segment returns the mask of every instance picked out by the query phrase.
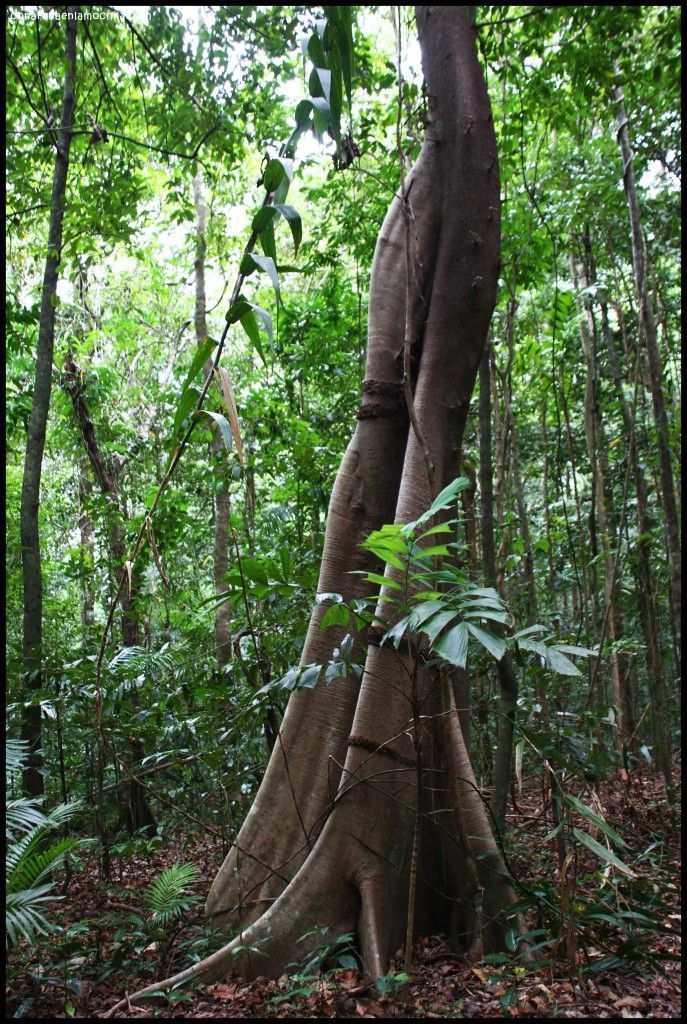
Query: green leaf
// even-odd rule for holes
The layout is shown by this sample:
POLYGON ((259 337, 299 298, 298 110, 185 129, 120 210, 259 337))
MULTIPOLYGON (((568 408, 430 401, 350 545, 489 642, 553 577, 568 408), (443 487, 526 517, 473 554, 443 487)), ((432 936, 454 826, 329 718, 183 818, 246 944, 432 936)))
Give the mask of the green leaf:
POLYGON ((546 661, 548 666, 553 670, 559 674, 569 676, 582 676, 582 672, 563 654, 559 652, 556 648, 549 647, 546 652, 546 661))
POLYGON ((439 523, 423 533, 419 536, 418 540, 421 540, 433 535, 438 534, 450 533, 453 532, 450 524, 446 523, 439 523))
POLYGON ((293 239, 294 249, 294 255, 297 255, 302 238, 302 223, 300 215, 292 206, 281 203, 272 208, 276 210, 285 218, 289 225, 293 239))
POLYGON ((347 627, 349 623, 350 613, 349 609, 345 605, 335 603, 327 610, 320 624, 320 628, 323 629, 332 626, 342 626, 347 627))
POLYGON ((426 522, 439 512, 450 506, 455 502, 457 495, 469 486, 469 482, 467 478, 463 477, 459 477, 441 491, 428 510, 424 513, 412 524, 407 525, 416 527, 426 522))
POLYGON ((466 625, 471 634, 492 654, 497 661, 501 659, 507 650, 507 645, 504 639, 495 635, 476 626, 472 623, 468 622, 466 625))
POLYGON ((262 257, 254 253, 250 253, 245 256, 241 263, 240 271, 246 275, 251 273, 253 269, 257 269, 265 273, 269 276, 275 291, 278 301, 281 300, 278 274, 274 260, 270 257, 266 256, 262 257))
POLYGON ((275 232, 274 229, 275 218, 267 223, 260 232, 259 236, 259 240, 265 256, 270 258, 276 263, 277 258, 275 232))
POLYGON ((629 878, 636 877, 634 872, 614 854, 595 840, 588 834, 577 828, 573 828, 573 833, 580 843, 602 860, 609 863, 615 867, 629 878))
POLYGON ((331 94, 332 74, 330 70, 320 67, 315 67, 312 74, 319 83, 320 88, 329 108, 331 108, 331 94))
POLYGON ((431 646, 433 645, 436 638, 448 624, 456 619, 458 615, 457 611, 455 609, 441 612, 432 618, 422 626, 422 632, 427 635, 431 646))
POLYGON ((507 623, 509 617, 507 612, 486 608, 464 609, 462 613, 465 619, 470 619, 474 618, 481 619, 486 619, 503 624, 507 623))
POLYGON ((254 216, 251 225, 252 231, 259 235, 267 225, 271 225, 276 218, 280 215, 277 207, 271 205, 261 207, 254 216))
POLYGON ((217 342, 208 336, 197 349, 187 376, 182 389, 182 394, 200 371, 206 362, 211 356, 213 351, 217 346, 217 342))
POLYGON ((428 558, 450 556, 451 552, 446 545, 434 545, 419 550, 413 557, 413 562, 420 562, 428 558))
POLYGON ((365 575, 365 579, 369 582, 378 584, 381 587, 386 587, 397 590, 402 591, 403 589, 402 585, 397 581, 389 577, 386 577, 377 573, 372 572, 368 573, 362 573, 365 575))
POLYGON ((322 665, 308 665, 299 670, 297 680, 297 688, 304 688, 313 689, 317 683, 322 669, 322 665))
POLYGON ((465 668, 467 659, 468 639, 468 629, 466 623, 461 622, 438 640, 434 643, 433 650, 445 660, 457 667, 465 668))
POLYGON ((597 652, 584 647, 564 644, 554 644, 551 649, 568 654, 576 655, 585 657, 592 656, 596 656, 597 652))
POLYGON ((420 629, 422 623, 426 621, 439 612, 443 611, 447 605, 444 599, 426 601, 412 609, 408 617, 409 624, 410 628, 416 631, 420 629))
POLYGON ((263 178, 263 183, 267 192, 274 192, 285 178, 290 183, 293 178, 294 166, 292 160, 278 156, 270 160, 265 170, 263 178))
POLYGON ((219 429, 227 452, 231 452, 233 445, 233 441, 231 429, 228 421, 222 414, 200 408, 195 414, 194 418, 198 420, 203 418, 207 419, 219 429))
POLYGON ((272 328, 270 315, 262 308, 250 302, 244 296, 239 295, 236 300, 230 307, 226 315, 227 322, 232 323, 239 321, 264 363, 267 364, 261 344, 258 325, 256 317, 259 317, 270 340, 272 339, 272 328))
POLYGON ((617 845, 621 847, 627 848, 627 844, 620 836, 606 821, 603 817, 597 814, 588 807, 580 800, 572 794, 566 793, 563 797, 564 802, 576 810, 583 816, 595 824, 617 845))
POLYGON ((183 423, 187 417, 196 407, 200 398, 200 391, 191 385, 183 391, 176 410, 173 426, 173 435, 176 435, 180 430, 183 423))

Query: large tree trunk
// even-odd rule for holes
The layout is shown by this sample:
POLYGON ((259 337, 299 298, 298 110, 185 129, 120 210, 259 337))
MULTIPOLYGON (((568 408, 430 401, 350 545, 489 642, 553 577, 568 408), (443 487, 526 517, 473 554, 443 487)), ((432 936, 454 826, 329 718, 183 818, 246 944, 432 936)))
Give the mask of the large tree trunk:
POLYGON ((56 294, 61 251, 66 188, 72 133, 72 120, 75 101, 77 14, 79 7, 68 7, 65 44, 65 72, 60 123, 55 145, 56 153, 51 196, 51 208, 41 302, 35 375, 25 457, 20 509, 20 522, 23 587, 23 664, 27 688, 26 700, 22 714, 22 739, 28 742, 29 757, 23 776, 23 787, 30 796, 39 796, 44 790, 41 752, 41 704, 31 702, 31 695, 42 687, 42 599, 43 595, 39 527, 38 521, 42 465, 50 400, 55 326, 56 294))
MULTIPOLYGON (((408 904, 408 871, 417 810, 421 819, 416 931, 451 926, 466 948, 499 944, 505 926, 499 912, 514 899, 470 766, 450 686, 408 656, 365 642, 368 651, 361 684, 350 678, 293 695, 257 799, 208 896, 207 912, 241 925, 242 933, 225 955, 212 958, 206 973, 216 978, 235 965, 247 974, 279 974, 296 949, 308 952, 298 939, 315 924, 327 924, 334 933, 357 929, 365 969, 376 976, 386 973, 389 956, 404 939, 408 904), (410 679, 426 699, 427 728, 413 742, 410 679), (465 879, 473 857, 483 892, 480 900, 466 892, 465 879), (260 942, 260 954, 232 955, 238 945, 249 947, 260 942), (421 745, 420 775, 425 784, 418 793, 417 745, 421 745), (461 844, 461 821, 471 849, 461 844), (447 870, 440 869, 442 845, 447 870)), ((421 7, 418 18, 429 111, 426 141, 408 182, 417 238, 413 260, 421 272, 420 288, 413 288, 414 411, 433 466, 433 486, 436 491, 456 476, 463 429, 494 303, 499 263, 499 177, 491 114, 467 7, 421 7)), ((431 503, 426 455, 414 431, 408 431, 402 391, 406 285, 406 228, 399 199, 394 200, 380 233, 371 280, 367 366, 358 426, 343 461, 332 496, 318 589, 342 593, 349 600, 368 589, 350 570, 371 567, 359 541, 385 521, 409 522, 431 503)), ((301 662, 327 662, 342 630, 319 631, 323 610, 315 608, 301 662)))

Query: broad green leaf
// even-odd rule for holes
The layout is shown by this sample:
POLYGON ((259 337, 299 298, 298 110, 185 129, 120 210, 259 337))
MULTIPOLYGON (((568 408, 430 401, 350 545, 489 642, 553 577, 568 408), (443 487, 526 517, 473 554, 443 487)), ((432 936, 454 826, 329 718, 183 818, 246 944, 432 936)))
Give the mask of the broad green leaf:
POLYGON ((189 384, 193 381, 213 352, 217 346, 217 342, 208 336, 201 344, 196 351, 187 376, 182 389, 182 393, 188 388, 189 384))
POLYGON ((481 609, 472 609, 462 610, 462 614, 465 619, 486 619, 503 624, 507 623, 509 616, 505 611, 492 610, 486 607, 481 609))
POLYGON ((514 640, 518 640, 523 637, 533 634, 546 632, 546 628, 541 625, 533 625, 515 633, 513 637, 514 640))
POLYGON ((392 640, 394 646, 397 650, 409 624, 408 617, 404 617, 386 632, 381 639, 380 644, 384 644, 388 640, 392 640))
POLYGON ((332 74, 330 70, 322 67, 315 67, 311 77, 315 77, 319 84, 320 88, 329 108, 331 108, 331 96, 332 74))
POLYGON ((465 668, 467 659, 468 641, 468 625, 462 622, 441 637, 434 643, 433 650, 445 660, 457 667, 465 668))
POLYGON ((600 859, 614 866, 629 878, 636 877, 634 872, 622 861, 613 853, 586 833, 577 828, 573 828, 573 833, 580 843, 593 853, 600 859))
POLYGON ((302 238, 302 223, 300 215, 292 206, 280 203, 274 207, 288 222, 292 235, 294 247, 294 254, 297 255, 302 238))
POLYGON ((547 665, 552 669, 559 674, 570 676, 582 676, 582 672, 563 654, 551 646, 547 649, 546 658, 547 665))
POLYGON ((274 192, 285 178, 290 182, 293 178, 294 168, 293 161, 287 158, 277 156, 270 161, 265 170, 263 181, 265 189, 269 192, 274 192))
POLYGON ((179 431, 183 423, 189 415, 196 407, 200 398, 200 391, 192 386, 188 386, 183 392, 178 403, 173 424, 173 434, 176 435, 179 431))
POLYGON ((401 590, 403 589, 402 585, 397 581, 391 578, 372 572, 368 573, 365 573, 365 579, 369 582, 378 584, 380 586, 388 587, 392 589, 401 590))
POLYGON ((591 656, 596 656, 597 652, 587 648, 573 645, 561 644, 556 643, 550 648, 563 653, 586 657, 591 656))
POLYGON ((434 545, 429 547, 421 549, 413 555, 413 561, 421 561, 428 558, 450 556, 451 552, 446 545, 434 545))
POLYGON ((255 348, 263 363, 267 366, 267 361, 261 343, 259 330, 256 318, 252 310, 247 310, 239 320, 246 333, 249 339, 255 348))
POLYGON ((414 523, 414 527, 421 525, 430 519, 439 512, 450 506, 455 502, 457 495, 469 486, 469 482, 467 478, 463 477, 459 477, 441 491, 428 510, 419 517, 414 523))
POLYGON ((261 207, 254 216, 251 225, 252 231, 259 235, 268 224, 272 224, 275 219, 279 217, 279 211, 276 206, 271 205, 261 207))
POLYGON ((269 276, 279 302, 281 299, 278 274, 274 260, 270 257, 264 256, 260 256, 254 253, 250 253, 245 256, 241 263, 241 272, 247 275, 251 273, 253 269, 257 269, 265 273, 269 276))
POLYGON ((204 418, 215 424, 219 429, 227 452, 231 452, 233 444, 231 428, 226 418, 221 414, 209 410, 201 409, 194 414, 196 419, 204 418))
POLYGON ((322 669, 322 665, 309 665, 304 667, 298 672, 297 683, 298 688, 306 688, 313 689, 318 681, 322 669))
MULTIPOLYGON (((408 617, 409 624, 411 629, 418 630, 422 624, 434 615, 446 609, 446 604, 445 600, 431 600, 417 606, 411 611, 408 617)), ((457 612, 452 613, 457 615, 457 612)))
POLYGON ((507 649, 507 645, 504 639, 479 627, 469 622, 465 624, 470 632, 497 660, 501 660, 507 649))
POLYGON ((443 522, 438 524, 421 534, 417 540, 421 540, 436 534, 453 533, 452 526, 448 523, 443 522))
POLYGON ((427 635, 431 646, 433 645, 436 638, 448 624, 456 619, 458 615, 457 610, 447 610, 440 613, 423 624, 421 631, 427 635))
POLYGON ((627 844, 613 828, 608 824, 604 818, 593 811, 573 794, 567 793, 563 797, 564 802, 578 811, 583 816, 595 824, 618 846, 627 848, 627 844))
POLYGON ((342 626, 347 627, 349 622, 350 614, 349 609, 344 605, 335 603, 327 610, 320 624, 320 628, 323 629, 332 626, 342 626))

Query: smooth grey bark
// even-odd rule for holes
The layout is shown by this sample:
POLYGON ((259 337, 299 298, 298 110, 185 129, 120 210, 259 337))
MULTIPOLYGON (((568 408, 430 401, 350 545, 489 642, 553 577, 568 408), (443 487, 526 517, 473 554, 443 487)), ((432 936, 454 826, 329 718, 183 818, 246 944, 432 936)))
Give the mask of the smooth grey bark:
POLYGON ((681 647, 681 560, 679 518, 669 438, 669 432, 663 383, 663 362, 658 344, 655 314, 648 287, 648 253, 641 221, 641 214, 634 170, 634 155, 630 144, 627 115, 625 109, 623 91, 619 83, 614 86, 613 94, 617 105, 618 139, 623 161, 623 179, 630 219, 633 266, 641 332, 645 342, 659 457, 659 469, 665 525, 666 542, 671 583, 671 601, 677 639, 678 659, 677 674, 680 675, 681 647))
MULTIPOLYGON (((213 495, 213 576, 216 595, 227 591, 225 579, 228 566, 228 544, 230 505, 228 477, 221 438, 215 436, 210 446, 210 456, 216 467, 221 471, 217 473, 220 489, 215 488, 213 495)), ((206 306, 205 266, 207 245, 206 236, 206 208, 201 171, 199 167, 193 179, 194 202, 196 213, 196 251, 194 264, 195 284, 195 301, 194 320, 197 345, 202 345, 208 337, 206 306)), ((215 607, 215 654, 217 667, 220 672, 231 659, 230 604, 226 602, 215 607)), ((204 368, 206 378, 212 371, 212 360, 208 360, 204 368)))
POLYGON ((55 143, 56 153, 52 184, 47 249, 42 287, 35 374, 25 456, 20 509, 20 527, 23 585, 23 665, 26 683, 26 701, 22 713, 21 737, 28 743, 29 757, 23 775, 23 788, 32 797, 44 792, 41 753, 41 709, 39 704, 30 702, 33 694, 42 687, 43 641, 42 605, 43 593, 39 525, 40 486, 51 390, 58 274, 62 255, 62 237, 75 95, 78 7, 67 7, 68 17, 65 27, 65 70, 60 121, 55 143))

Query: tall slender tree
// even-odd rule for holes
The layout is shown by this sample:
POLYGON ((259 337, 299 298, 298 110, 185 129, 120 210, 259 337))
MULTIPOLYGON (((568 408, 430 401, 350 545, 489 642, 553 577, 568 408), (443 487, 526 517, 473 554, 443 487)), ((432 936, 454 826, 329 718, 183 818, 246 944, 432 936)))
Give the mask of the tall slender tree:
MULTIPOLYGON (((34 383, 24 463, 20 513, 21 548, 23 580, 23 662, 27 688, 22 720, 22 738, 29 744, 29 758, 23 776, 24 789, 31 795, 40 795, 44 789, 41 767, 41 707, 35 696, 43 684, 43 583, 41 569, 39 514, 42 469, 51 392, 58 276, 62 255, 63 223, 75 100, 78 6, 69 6, 65 23, 65 67, 59 128, 49 136, 55 148, 55 158, 50 205, 50 217, 42 288, 34 383)), ((46 109, 44 119, 49 129, 49 115, 46 109)))

